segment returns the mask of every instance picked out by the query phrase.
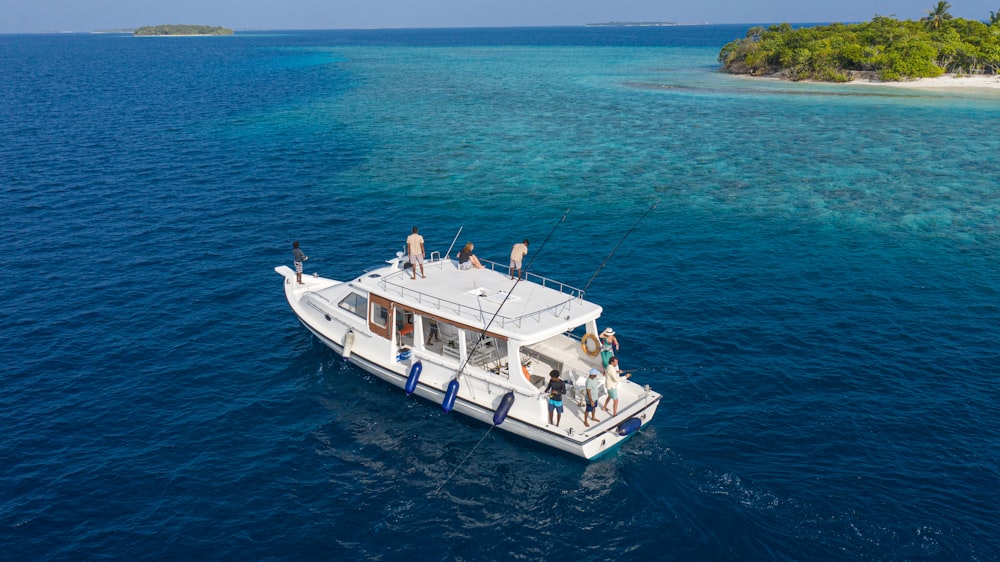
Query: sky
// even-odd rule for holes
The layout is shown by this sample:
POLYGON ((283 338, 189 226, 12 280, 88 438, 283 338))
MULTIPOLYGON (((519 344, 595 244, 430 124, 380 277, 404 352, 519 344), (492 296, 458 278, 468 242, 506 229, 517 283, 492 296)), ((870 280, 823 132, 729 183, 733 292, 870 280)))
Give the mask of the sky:
MULTIPOLYGON (((612 21, 664 21, 680 23, 796 23, 869 21, 876 15, 893 16, 899 19, 920 19, 936 4, 936 0, 692 0, 683 2, 676 0, 0 0, 0 33, 26 33, 123 29, 169 23, 225 26, 234 30, 253 29, 324 29, 549 26, 569 26, 612 21)), ((1000 11, 1000 0, 953 0, 950 12, 954 17, 987 20, 991 11, 1000 11)))

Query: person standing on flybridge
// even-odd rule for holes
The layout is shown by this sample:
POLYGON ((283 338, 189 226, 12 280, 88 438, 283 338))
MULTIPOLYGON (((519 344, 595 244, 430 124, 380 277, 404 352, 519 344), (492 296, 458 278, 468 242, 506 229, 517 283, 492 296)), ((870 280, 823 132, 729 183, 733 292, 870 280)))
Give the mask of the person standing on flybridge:
POLYGON ((515 277, 520 280, 522 268, 522 261, 528 252, 529 239, 524 239, 523 242, 514 245, 510 257, 510 275, 511 279, 515 279, 515 277))
POLYGON ((406 243, 412 270, 412 279, 415 280, 417 267, 419 265, 420 274, 422 278, 427 278, 424 274, 423 261, 425 251, 424 246, 424 240, 422 236, 418 234, 418 228, 414 226, 412 229, 412 234, 407 237, 406 243))

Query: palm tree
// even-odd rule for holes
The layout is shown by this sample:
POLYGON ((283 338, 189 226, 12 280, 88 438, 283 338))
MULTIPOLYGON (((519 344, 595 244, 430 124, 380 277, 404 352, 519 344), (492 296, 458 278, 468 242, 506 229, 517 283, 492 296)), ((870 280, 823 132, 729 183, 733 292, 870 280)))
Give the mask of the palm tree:
POLYGON ((991 11, 990 14, 990 25, 1000 25, 1000 10, 996 12, 991 11))
POLYGON ((953 19, 953 16, 948 11, 951 7, 950 3, 944 0, 940 0, 933 9, 927 11, 928 15, 921 20, 927 22, 935 29, 939 29, 941 24, 943 21, 953 19))

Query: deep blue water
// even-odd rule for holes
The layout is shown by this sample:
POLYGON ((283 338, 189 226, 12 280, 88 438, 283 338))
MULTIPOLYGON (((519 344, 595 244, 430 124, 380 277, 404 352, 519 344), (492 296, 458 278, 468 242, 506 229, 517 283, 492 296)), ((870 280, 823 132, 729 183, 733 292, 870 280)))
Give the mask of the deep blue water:
POLYGON ((0 457, 0 540, 6 560, 112 559, 991 560, 1000 558, 998 391, 1000 152, 1000 95, 758 81, 718 73, 715 58, 721 45, 744 34, 747 26, 275 32, 216 38, 135 38, 117 35, 0 35, 0 211, 7 235, 0 239, 0 365, 0 457), (413 399, 350 366, 312 340, 288 310, 274 266, 290 262, 290 241, 298 239, 311 257, 307 270, 345 279, 393 254, 416 224, 433 250, 445 251, 460 226, 481 257, 502 260, 515 240, 553 238, 533 248, 533 270, 581 287, 653 203, 658 206, 633 230, 589 288, 622 341, 621 362, 666 397, 651 425, 612 456, 590 463, 551 453, 413 399))

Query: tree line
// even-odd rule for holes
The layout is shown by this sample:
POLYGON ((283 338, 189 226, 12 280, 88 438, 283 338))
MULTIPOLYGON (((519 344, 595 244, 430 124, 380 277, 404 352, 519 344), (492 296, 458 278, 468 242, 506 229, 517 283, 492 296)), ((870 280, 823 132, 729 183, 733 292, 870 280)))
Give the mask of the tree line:
POLYGON ((135 36, 187 35, 233 35, 233 31, 226 28, 215 26, 169 24, 165 25, 161 25, 140 27, 133 32, 135 36))
POLYGON ((751 28, 744 38, 732 41, 721 49, 718 59, 726 71, 737 74, 776 75, 793 80, 848 81, 858 78, 871 78, 888 81, 939 76, 943 74, 1000 74, 1000 11, 990 13, 989 22, 953 18, 948 11, 951 4, 943 1, 938 3, 920 21, 902 20, 876 15, 871 22, 794 28, 788 24, 751 28))

